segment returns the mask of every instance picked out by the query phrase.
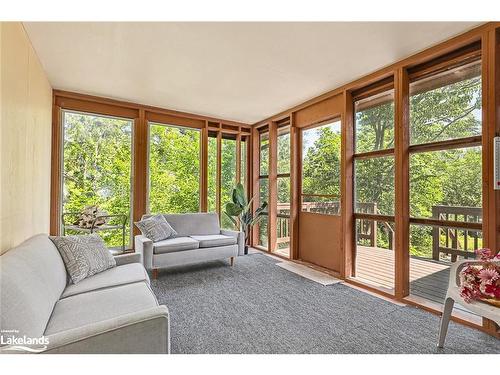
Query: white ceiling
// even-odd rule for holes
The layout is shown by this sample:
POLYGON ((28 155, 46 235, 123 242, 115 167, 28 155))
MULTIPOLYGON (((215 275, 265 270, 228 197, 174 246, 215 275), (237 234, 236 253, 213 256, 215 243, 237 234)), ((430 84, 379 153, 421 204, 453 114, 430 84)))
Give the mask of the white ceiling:
POLYGON ((473 22, 424 22, 392 23, 386 22, 274 23, 67 23, 23 23, 54 88, 107 97, 249 123, 256 122, 360 77, 465 31, 477 25, 473 22))

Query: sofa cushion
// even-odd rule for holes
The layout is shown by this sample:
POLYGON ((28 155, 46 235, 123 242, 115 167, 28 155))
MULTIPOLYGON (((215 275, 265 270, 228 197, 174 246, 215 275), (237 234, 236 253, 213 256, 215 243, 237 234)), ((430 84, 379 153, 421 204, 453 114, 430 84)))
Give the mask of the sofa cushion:
POLYGON ((215 247, 222 246, 233 245, 237 243, 237 238, 219 234, 217 235, 192 236, 190 237, 194 239, 199 242, 199 248, 215 247))
POLYGON ((58 236, 51 236, 50 238, 55 244, 60 253, 72 282, 75 284, 86 278, 116 266, 115 260, 99 235, 94 234, 88 235, 58 236))
POLYGON ((77 284, 69 284, 64 291, 61 298, 65 298, 70 296, 101 289, 138 282, 145 282, 149 283, 149 278, 145 269, 140 263, 132 263, 116 267, 90 277, 77 284))
POLYGON ((157 301, 148 284, 144 282, 139 282, 106 289, 103 289, 76 295, 59 300, 55 306, 46 330, 44 335, 48 335, 63 331, 114 318, 127 314, 149 309, 158 306, 157 301))
MULTIPOLYGON (((66 285, 67 277, 64 264, 58 251, 55 246, 45 233, 30 238, 17 247, 6 252, 0 258, 0 299, 1 311, 0 330, 19 330, 14 336, 20 336, 39 337, 43 334, 55 304, 59 299, 66 285)), ((4 338, 7 333, 3 332, 4 338)))
MULTIPOLYGON (((193 235, 203 235, 220 234, 219 219, 217 213, 188 213, 186 214, 164 214, 164 216, 167 221, 173 228, 177 232, 177 236, 182 237, 193 235)), ((149 215, 144 215, 143 218, 152 217, 149 215)))
POLYGON ((160 214, 147 218, 143 218, 140 222, 135 222, 135 224, 140 230, 142 234, 146 237, 150 239, 154 242, 160 241, 177 235, 177 233, 166 220, 164 216, 160 214))
POLYGON ((189 237, 176 237, 153 243, 153 252, 156 254, 168 253, 186 250, 190 250, 199 248, 199 242, 189 237))

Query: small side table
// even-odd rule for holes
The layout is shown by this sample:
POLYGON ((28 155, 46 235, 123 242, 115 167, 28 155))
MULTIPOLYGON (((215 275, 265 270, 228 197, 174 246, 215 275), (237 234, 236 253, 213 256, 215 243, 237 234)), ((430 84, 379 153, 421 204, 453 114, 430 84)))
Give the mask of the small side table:
POLYGON ((66 224, 65 217, 70 216, 75 216, 80 215, 80 212, 76 213, 74 212, 62 213, 63 235, 66 235, 66 230, 70 230, 82 233, 90 234, 110 230, 122 230, 122 252, 126 251, 125 250, 125 235, 127 219, 127 215, 123 214, 111 215, 99 215, 94 219, 90 228, 83 228, 77 225, 73 224, 66 224), (99 226, 95 225, 98 219, 104 219, 115 218, 119 222, 116 224, 104 224, 99 226))

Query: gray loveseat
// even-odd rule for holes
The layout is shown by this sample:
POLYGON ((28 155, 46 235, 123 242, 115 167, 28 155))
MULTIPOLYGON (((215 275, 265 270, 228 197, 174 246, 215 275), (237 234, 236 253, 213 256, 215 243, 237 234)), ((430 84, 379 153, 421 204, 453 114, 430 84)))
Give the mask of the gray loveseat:
MULTIPOLYGON (((83 280, 76 284, 68 284, 68 277, 61 257, 57 249, 47 235, 40 234, 30 238, 19 246, 8 251, 0 256, 0 328, 4 343, 11 336, 36 338, 44 336, 49 340, 45 352, 50 353, 169 353, 169 315, 166 306, 159 305, 150 287, 148 275, 140 262, 141 258, 140 254, 126 254, 115 257, 117 266, 83 280)), ((2 346, 0 350, 5 353, 12 353, 12 347, 2 346)))
MULTIPOLYGON (((143 260, 145 268, 153 271, 153 277, 156 278, 158 269, 172 266, 176 266, 212 260, 225 259, 229 258, 232 266, 235 257, 244 254, 244 232, 220 229, 219 220, 217 213, 189 213, 187 214, 164 214, 165 218, 177 233, 175 237, 153 243, 150 239, 141 235, 135 236, 135 250, 143 255, 143 260)), ((144 220, 152 215, 144 215, 144 220)))

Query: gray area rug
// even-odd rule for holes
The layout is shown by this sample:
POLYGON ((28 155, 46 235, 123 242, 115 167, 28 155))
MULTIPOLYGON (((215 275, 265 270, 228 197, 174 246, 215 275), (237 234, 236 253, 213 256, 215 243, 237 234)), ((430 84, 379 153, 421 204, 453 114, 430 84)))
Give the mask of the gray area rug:
POLYGON ((419 309, 399 306, 342 284, 324 286, 276 266, 277 261, 262 254, 254 254, 237 258, 233 268, 224 260, 160 271, 158 280, 152 280, 152 287, 160 303, 167 305, 171 316, 171 341, 173 353, 415 353, 500 353, 500 341, 479 331, 452 322, 449 329, 445 349, 437 349, 436 344, 439 322, 439 317, 419 309))

